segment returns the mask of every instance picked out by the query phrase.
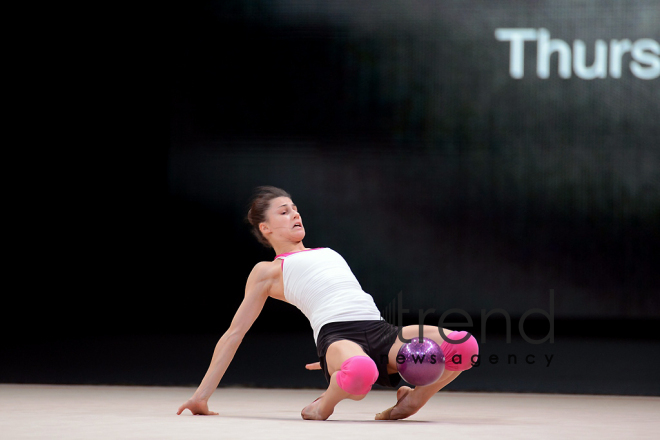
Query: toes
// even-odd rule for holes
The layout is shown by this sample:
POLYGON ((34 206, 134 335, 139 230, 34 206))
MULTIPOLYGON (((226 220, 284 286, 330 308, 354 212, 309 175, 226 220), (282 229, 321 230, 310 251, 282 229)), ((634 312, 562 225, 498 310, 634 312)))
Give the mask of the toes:
POLYGON ((389 408, 380 413, 376 414, 375 419, 376 420, 390 420, 390 416, 392 409, 393 411, 394 406, 393 406, 389 408))
POLYGON ((412 390, 410 387, 403 386, 397 390, 397 403, 393 406, 382 412, 376 415, 375 420, 391 420, 404 418, 408 417, 413 414, 403 415, 401 413, 402 411, 406 412, 407 411, 400 406, 401 403, 405 408, 406 404, 402 404, 402 402, 412 390), (392 418, 392 413, 397 406, 398 406, 397 410, 399 414, 392 418))

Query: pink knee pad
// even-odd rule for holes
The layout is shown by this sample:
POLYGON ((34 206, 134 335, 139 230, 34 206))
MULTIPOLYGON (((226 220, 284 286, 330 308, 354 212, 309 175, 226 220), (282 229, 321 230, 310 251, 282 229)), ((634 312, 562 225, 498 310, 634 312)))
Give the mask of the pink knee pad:
POLYGON ((459 340, 464 338, 468 335, 470 336, 466 341, 459 344, 453 344, 446 341, 442 343, 441 348, 445 356, 445 369, 449 371, 463 371, 471 368, 474 363, 478 362, 478 357, 479 349, 478 344, 474 337, 467 332, 463 331, 454 331, 448 335, 448 339, 455 340, 459 340))
POLYGON ((370 391, 371 387, 376 381, 379 375, 377 367, 375 363, 371 358, 364 356, 353 356, 342 363, 340 371, 337 372, 337 383, 341 389, 353 395, 361 395, 366 394, 370 391))

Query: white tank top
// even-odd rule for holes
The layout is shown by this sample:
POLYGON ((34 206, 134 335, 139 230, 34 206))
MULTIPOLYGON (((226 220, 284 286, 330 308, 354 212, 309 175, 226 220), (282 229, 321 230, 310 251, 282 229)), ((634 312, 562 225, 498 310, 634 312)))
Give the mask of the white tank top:
POLYGON ((275 259, 282 259, 284 294, 287 301, 301 310, 308 319, 313 330, 315 344, 322 326, 331 322, 338 322, 364 320, 382 320, 381 315, 371 295, 363 291, 358 281, 341 255, 329 248, 318 248, 278 255, 275 259))

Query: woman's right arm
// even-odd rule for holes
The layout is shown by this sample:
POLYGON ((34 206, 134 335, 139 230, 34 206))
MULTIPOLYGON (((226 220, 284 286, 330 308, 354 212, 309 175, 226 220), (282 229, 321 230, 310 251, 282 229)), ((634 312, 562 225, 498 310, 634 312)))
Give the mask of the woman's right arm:
POLYGON ((193 396, 178 409, 177 414, 181 414, 185 409, 189 409, 193 414, 216 415, 218 414, 208 410, 208 400, 219 384, 245 335, 260 313, 268 296, 273 277, 272 264, 267 262, 257 263, 249 275, 246 286, 245 296, 234 317, 229 328, 222 336, 216 345, 210 365, 201 383, 193 396))

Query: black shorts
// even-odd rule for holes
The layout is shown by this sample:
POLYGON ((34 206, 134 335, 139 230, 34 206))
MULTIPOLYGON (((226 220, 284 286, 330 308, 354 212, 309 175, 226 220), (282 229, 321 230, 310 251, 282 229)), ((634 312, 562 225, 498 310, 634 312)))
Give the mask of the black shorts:
POLYGON ((362 321, 334 322, 326 324, 321 328, 317 340, 317 352, 323 372, 329 384, 330 379, 325 358, 328 347, 334 342, 340 340, 349 340, 358 344, 371 359, 376 363, 379 373, 376 383, 382 386, 395 388, 401 380, 399 373, 387 374, 388 357, 389 351, 396 340, 399 328, 383 320, 368 320, 362 321))

